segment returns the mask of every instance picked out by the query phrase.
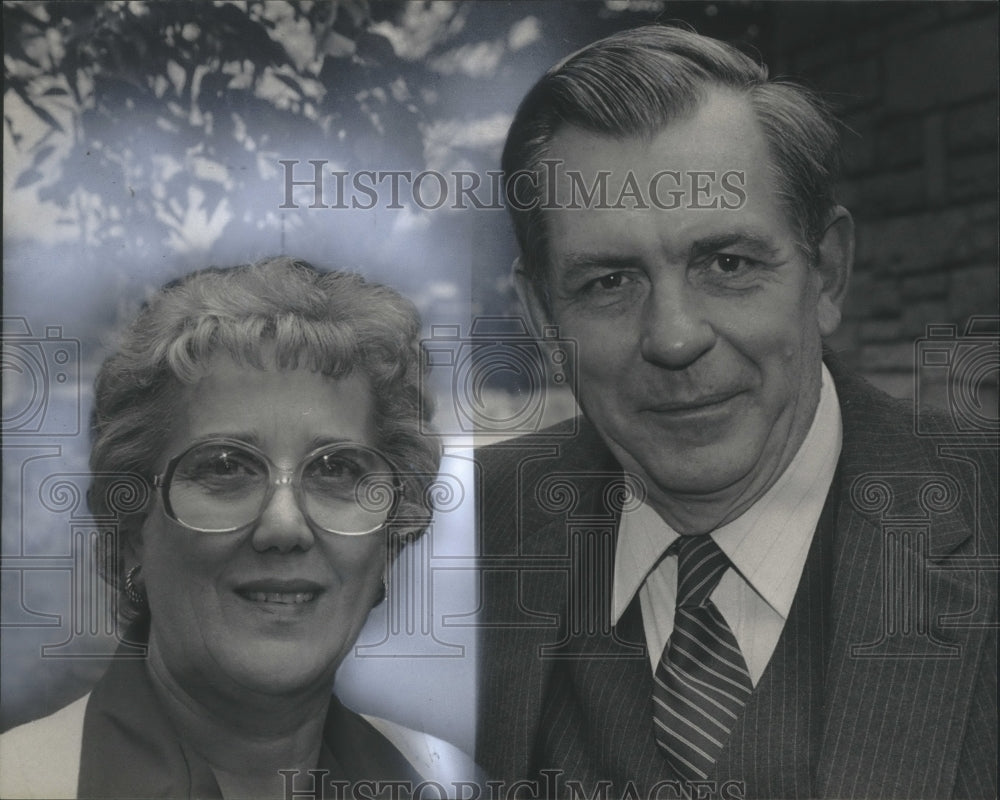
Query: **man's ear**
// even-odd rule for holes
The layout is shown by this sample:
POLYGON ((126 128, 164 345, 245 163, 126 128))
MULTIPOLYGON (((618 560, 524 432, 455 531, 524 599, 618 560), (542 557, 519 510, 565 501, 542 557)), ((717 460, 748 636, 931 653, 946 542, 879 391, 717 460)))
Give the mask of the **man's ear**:
POLYGON ((819 327, 822 335, 827 336, 833 333, 839 325, 841 318, 841 308, 846 295, 853 266, 854 254, 854 223, 850 214, 844 207, 838 206, 832 210, 826 229, 819 243, 816 266, 822 282, 817 309, 819 327))
POLYGON ((512 274, 514 286, 522 307, 528 315, 532 333, 538 338, 542 338, 542 331, 545 326, 552 324, 551 315, 548 308, 547 300, 543 294, 544 290, 541 280, 533 279, 524 269, 520 258, 515 258, 512 265, 512 274))

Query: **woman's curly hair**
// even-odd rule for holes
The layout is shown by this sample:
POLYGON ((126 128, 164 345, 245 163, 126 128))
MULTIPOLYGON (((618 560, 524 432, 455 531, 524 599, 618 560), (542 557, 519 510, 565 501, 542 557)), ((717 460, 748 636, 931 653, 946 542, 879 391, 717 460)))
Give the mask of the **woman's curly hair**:
MULTIPOLYGON (((367 378, 371 388, 378 449, 399 471, 405 489, 390 521, 393 548, 425 531, 433 511, 428 490, 440 463, 440 440, 426 431, 433 406, 421 379, 420 318, 414 306, 394 290, 347 272, 324 272, 303 261, 280 256, 247 265, 200 270, 167 284, 147 303, 124 334, 118 351, 106 359, 97 375, 92 419, 91 486, 87 497, 94 517, 118 520, 117 542, 101 557, 104 579, 123 592, 122 541, 141 527, 150 503, 135 513, 117 513, 115 498, 128 474, 142 480, 151 499, 151 484, 177 413, 179 389, 202 378, 211 355, 220 352, 249 367, 306 368, 335 378, 357 373, 367 378)), ((128 610, 123 593, 118 607, 128 610)))

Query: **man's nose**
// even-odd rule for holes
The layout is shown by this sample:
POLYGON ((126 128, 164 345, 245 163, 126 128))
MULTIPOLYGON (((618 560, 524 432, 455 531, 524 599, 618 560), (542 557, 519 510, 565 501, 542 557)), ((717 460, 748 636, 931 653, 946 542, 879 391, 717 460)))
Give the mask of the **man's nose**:
POLYGON ((716 338, 716 332, 708 317, 703 297, 685 282, 681 280, 654 285, 644 305, 640 331, 640 350, 643 357, 647 361, 669 369, 682 369, 690 365, 714 346, 716 338))
POLYGON ((253 545, 258 551, 276 550, 283 553, 290 552, 295 549, 309 550, 315 542, 314 534, 298 503, 291 483, 279 483, 276 487, 255 526, 252 539, 253 545))

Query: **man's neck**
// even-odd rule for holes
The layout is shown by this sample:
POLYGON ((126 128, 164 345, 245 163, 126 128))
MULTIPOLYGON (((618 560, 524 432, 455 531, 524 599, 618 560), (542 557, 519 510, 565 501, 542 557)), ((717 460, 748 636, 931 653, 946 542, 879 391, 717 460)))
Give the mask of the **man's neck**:
POLYGON ((762 488, 751 492, 720 492, 707 495, 686 495, 672 492, 669 496, 655 489, 649 491, 646 501, 674 531, 682 535, 700 535, 707 534, 738 518, 752 506, 774 483, 780 474, 762 488))

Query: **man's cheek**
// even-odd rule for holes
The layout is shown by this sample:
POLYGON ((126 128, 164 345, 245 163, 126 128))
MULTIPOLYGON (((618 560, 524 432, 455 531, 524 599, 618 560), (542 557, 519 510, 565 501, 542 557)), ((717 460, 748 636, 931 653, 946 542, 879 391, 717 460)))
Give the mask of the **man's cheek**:
POLYGON ((577 391, 581 394, 591 393, 600 397, 609 397, 614 395, 624 388, 623 381, 627 380, 626 375, 622 374, 621 359, 613 359, 606 361, 598 361, 581 364, 577 383, 577 391))

